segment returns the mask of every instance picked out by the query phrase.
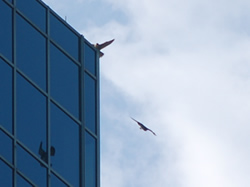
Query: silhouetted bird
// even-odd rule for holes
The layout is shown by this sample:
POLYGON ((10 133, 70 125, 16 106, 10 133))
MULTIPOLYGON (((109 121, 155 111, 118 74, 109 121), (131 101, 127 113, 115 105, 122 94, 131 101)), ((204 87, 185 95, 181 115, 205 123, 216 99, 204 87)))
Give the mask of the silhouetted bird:
POLYGON ((114 40, 113 38, 112 40, 105 42, 101 44, 96 43, 94 46, 97 50, 98 48, 100 55, 99 53, 99 57, 101 57, 105 54, 101 52, 101 48, 102 49, 111 44, 114 40))
POLYGON ((148 128, 138 121, 131 117, 131 119, 135 121, 136 123, 137 121, 137 124, 141 127, 139 128, 145 131, 148 131, 146 130, 151 131, 156 137, 156 135, 152 130, 148 128))
MULTIPOLYGON (((40 143, 38 154, 39 152, 40 157, 44 162, 48 163, 48 153, 47 152, 43 150, 42 145, 42 140, 40 143)), ((53 156, 55 155, 55 148, 52 146, 51 145, 50 151, 50 155, 53 156)), ((44 168, 44 166, 41 162, 41 166, 43 166, 44 168)))

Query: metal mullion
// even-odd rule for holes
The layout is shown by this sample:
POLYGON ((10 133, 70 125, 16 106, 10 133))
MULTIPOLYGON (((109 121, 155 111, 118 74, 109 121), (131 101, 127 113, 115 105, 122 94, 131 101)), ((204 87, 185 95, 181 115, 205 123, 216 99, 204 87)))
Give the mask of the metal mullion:
POLYGON ((80 163, 80 187, 84 187, 85 185, 85 128, 84 105, 84 65, 84 48, 83 46, 85 41, 83 36, 81 36, 80 41, 79 51, 80 59, 79 59, 81 63, 80 70, 80 77, 79 75, 80 81, 79 79, 80 85, 79 84, 80 88, 80 116, 81 123, 80 130, 80 153, 79 157, 80 163))
POLYGON ((50 103, 51 98, 50 95, 51 94, 50 89, 50 10, 48 6, 46 9, 47 12, 46 17, 47 15, 46 24, 46 29, 47 35, 46 42, 46 61, 47 65, 46 69, 47 77, 46 75, 47 81, 46 79, 47 85, 47 123, 47 129, 46 133, 47 143, 48 163, 47 177, 47 187, 49 187, 51 186, 50 182, 51 176, 51 165, 50 150, 51 142, 50 121, 51 116, 50 113, 51 113, 50 110, 51 110, 50 103))
POLYGON ((97 174, 96 177, 97 183, 97 187, 100 187, 100 76, 99 65, 100 67, 99 59, 99 55, 100 54, 96 53, 96 81, 95 79, 96 83, 96 111, 95 109, 96 113, 96 132, 97 136, 96 149, 97 153, 96 157, 97 161, 96 159, 97 174))
POLYGON ((13 117, 12 131, 14 139, 13 140, 13 155, 12 157, 13 161, 12 161, 14 166, 13 173, 13 187, 16 187, 17 183, 17 161, 17 146, 16 137, 17 139, 16 130, 16 100, 17 102, 16 95, 16 74, 17 74, 16 69, 16 0, 13 0, 12 19, 13 23, 12 24, 12 58, 14 66, 12 74, 13 78, 12 80, 13 82, 12 92, 13 94, 13 101, 12 106, 13 104, 13 109, 12 113, 13 117))

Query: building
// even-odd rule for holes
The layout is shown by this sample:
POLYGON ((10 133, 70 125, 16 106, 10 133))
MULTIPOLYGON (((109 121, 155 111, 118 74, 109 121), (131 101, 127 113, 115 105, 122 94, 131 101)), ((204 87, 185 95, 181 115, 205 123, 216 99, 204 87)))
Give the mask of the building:
POLYGON ((99 105, 99 53, 82 35, 77 32, 40 0, 0 0, 0 186, 7 187, 39 186, 58 187, 65 186, 100 187, 100 158, 99 105))

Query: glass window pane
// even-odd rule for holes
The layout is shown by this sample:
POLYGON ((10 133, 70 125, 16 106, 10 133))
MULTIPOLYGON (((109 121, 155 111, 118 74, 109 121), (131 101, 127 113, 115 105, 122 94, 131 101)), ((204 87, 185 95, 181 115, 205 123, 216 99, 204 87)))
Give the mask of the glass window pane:
POLYGON ((3 54, 8 60, 12 61, 12 12, 11 8, 4 3, 4 1, 0 1, 0 14, 1 12, 0 21, 1 28, 0 31, 0 54, 3 54))
MULTIPOLYGON (((18 73, 17 78, 17 113, 16 111, 17 117, 17 138, 22 141, 25 145, 35 153, 38 154, 39 147, 41 142, 46 146, 46 142, 45 143, 46 137, 46 98, 34 87, 21 76, 18 73)), ((46 147, 44 148, 46 151, 46 147)))
POLYGON ((92 78, 86 73, 85 72, 84 83, 84 103, 85 119, 85 123, 86 127, 90 129, 92 132, 96 133, 96 116, 97 118, 96 111, 96 81, 92 78))
POLYGON ((77 117, 79 117, 79 67, 75 64, 66 56, 59 50, 53 45, 51 45, 51 50, 50 55, 51 53, 50 63, 51 71, 50 69, 51 83, 51 93, 52 97, 64 107, 77 117))
POLYGON ((37 161, 28 153, 22 148, 19 146, 17 146, 17 168, 35 184, 38 186, 46 186, 46 171, 45 167, 37 161))
POLYGON ((77 60, 78 60, 78 36, 73 32, 64 24, 55 16, 52 14, 50 14, 50 34, 53 40, 54 40, 68 53, 77 60))
POLYGON ((85 168, 86 166, 85 173, 85 186, 90 187, 96 187, 97 185, 97 162, 97 154, 96 143, 96 139, 89 134, 90 133, 85 132, 85 168))
POLYGON ((59 179, 54 175, 52 173, 51 178, 51 187, 67 187, 67 185, 65 184, 59 179))
POLYGON ((17 175, 17 185, 15 186, 20 187, 32 187, 32 185, 30 184, 24 179, 19 175, 17 175))
POLYGON ((13 146, 11 138, 6 135, 1 129, 0 131, 0 155, 2 156, 11 163, 12 163, 12 153, 13 147, 11 146, 13 146))
POLYGON ((51 104, 51 145, 55 147, 55 155, 51 157, 52 163, 52 167, 70 183, 74 186, 79 186, 79 130, 79 126, 70 118, 57 107, 53 104, 51 104))
POLYGON ((84 62, 85 68, 89 71, 94 75, 96 75, 96 53, 93 48, 92 48, 87 44, 85 42, 84 47, 84 62))
POLYGON ((46 89, 46 42, 45 38, 28 23, 20 16, 17 16, 17 55, 17 66, 44 90, 46 89))
POLYGON ((46 30, 46 10, 38 1, 34 0, 16 0, 17 8, 26 16, 33 22, 43 31, 45 32, 46 30))
POLYGON ((1 160, 0 161, 0 186, 1 186, 5 187, 4 186, 8 187, 9 185, 9 187, 12 186, 12 169, 1 160))
POLYGON ((5 128, 11 133, 12 133, 12 109, 13 105, 12 92, 12 68, 8 65, 0 58, 0 125, 1 125, 5 128))

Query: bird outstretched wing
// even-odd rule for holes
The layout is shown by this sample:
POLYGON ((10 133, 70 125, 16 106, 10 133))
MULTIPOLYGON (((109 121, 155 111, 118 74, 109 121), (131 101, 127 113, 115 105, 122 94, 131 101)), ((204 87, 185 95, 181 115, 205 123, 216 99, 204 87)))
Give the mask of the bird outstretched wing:
POLYGON ((94 45, 98 50, 100 50, 106 47, 111 44, 114 40, 113 38, 112 40, 105 42, 101 44, 98 43, 94 45))
POLYGON ((154 133, 151 129, 147 129, 154 134, 156 137, 155 131, 154 133))
POLYGON ((148 128, 140 122, 131 117, 131 119, 135 121, 136 123, 137 121, 137 123, 140 127, 142 130, 147 131, 147 130, 151 132, 156 136, 156 135, 152 130, 148 128))

